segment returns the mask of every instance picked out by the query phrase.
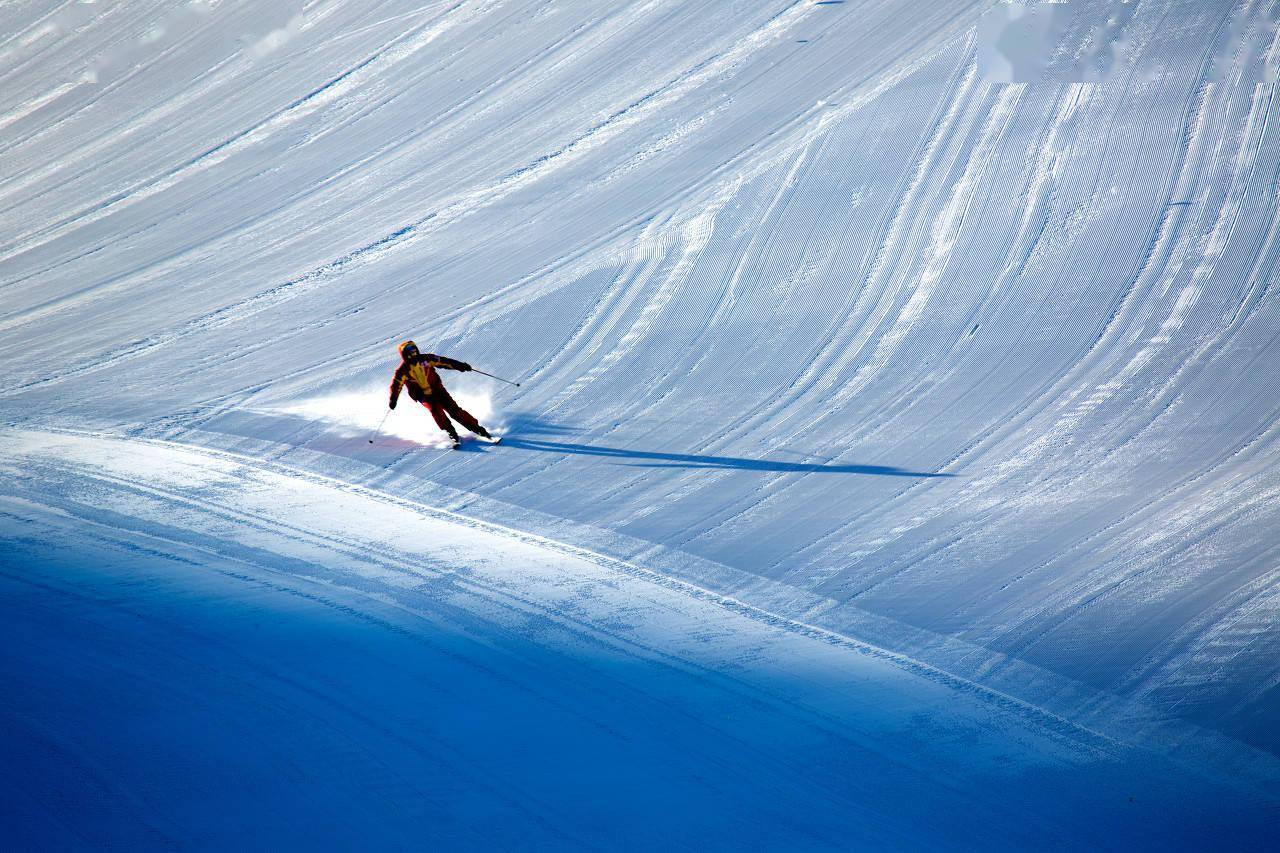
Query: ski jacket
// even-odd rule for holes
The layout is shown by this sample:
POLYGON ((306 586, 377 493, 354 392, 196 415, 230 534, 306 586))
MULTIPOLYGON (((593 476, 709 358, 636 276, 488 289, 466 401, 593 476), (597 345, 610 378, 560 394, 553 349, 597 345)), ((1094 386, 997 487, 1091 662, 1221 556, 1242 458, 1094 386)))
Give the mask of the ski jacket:
POLYGON ((469 364, 450 358, 428 353, 422 353, 411 359, 404 359, 395 372, 390 388, 390 407, 394 408, 402 387, 407 386, 407 392, 410 398, 418 402, 425 402, 435 397, 447 397, 447 392, 436 370, 437 367, 461 371, 468 371, 472 369, 469 364))

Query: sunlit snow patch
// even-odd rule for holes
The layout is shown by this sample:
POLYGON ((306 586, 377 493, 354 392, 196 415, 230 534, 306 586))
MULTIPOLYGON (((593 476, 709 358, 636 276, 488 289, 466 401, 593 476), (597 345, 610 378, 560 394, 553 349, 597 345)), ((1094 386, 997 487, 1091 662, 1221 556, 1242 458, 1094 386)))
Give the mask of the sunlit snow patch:
MULTIPOLYGON (((278 411, 298 417, 325 423, 333 432, 352 437, 372 437, 380 422, 387 413, 388 385, 380 382, 353 390, 312 397, 298 403, 281 407, 278 411)), ((421 405, 402 393, 396 408, 385 418, 380 435, 400 438, 431 447, 448 447, 447 436, 436 424, 430 413, 421 405)), ((506 421, 495 405, 487 381, 469 376, 448 378, 449 391, 461 407, 476 417, 478 421, 496 436, 505 432, 506 421)), ((460 435, 467 435, 466 429, 458 425, 460 435)))

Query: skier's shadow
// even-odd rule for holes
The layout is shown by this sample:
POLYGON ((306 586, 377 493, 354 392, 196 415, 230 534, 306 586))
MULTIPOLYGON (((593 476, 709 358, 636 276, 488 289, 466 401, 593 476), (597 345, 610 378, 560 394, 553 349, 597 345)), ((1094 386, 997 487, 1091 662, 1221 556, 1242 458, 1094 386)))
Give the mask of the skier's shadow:
POLYGON ((619 460, 631 467, 729 469, 785 473, 812 473, 855 474, 920 478, 951 478, 954 474, 914 471, 893 466, 829 463, 813 463, 639 450, 573 442, 562 440, 562 435, 579 431, 571 428, 522 419, 517 429, 522 435, 507 435, 503 440, 503 447, 560 454, 595 456, 619 460), (558 439, 523 437, 528 434, 552 434, 558 439))

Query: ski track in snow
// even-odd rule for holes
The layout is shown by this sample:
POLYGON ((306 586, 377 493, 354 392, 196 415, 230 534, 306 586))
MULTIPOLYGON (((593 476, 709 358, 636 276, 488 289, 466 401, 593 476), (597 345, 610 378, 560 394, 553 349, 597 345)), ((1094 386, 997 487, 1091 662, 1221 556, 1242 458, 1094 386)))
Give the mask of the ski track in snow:
MULTIPOLYGON (((575 565, 582 547, 644 577, 764 613, 934 674, 952 691, 1006 697, 1037 731, 1090 731, 1104 743, 1269 780, 1280 755, 1280 598, 1280 308, 1274 285, 1280 259, 1280 18, 1274 3, 1071 2, 1044 48, 1045 68, 1013 83, 992 79, 984 3, 628 2, 599 9, 513 0, 282 4, 269 14, 249 3, 22 4, 0 10, 0 426, 77 431, 238 454, 524 533, 575 565), (398 408, 393 434, 373 447, 350 431, 370 418, 340 413, 343 405, 382 410, 395 342, 408 335, 524 385, 488 389, 509 437, 499 450, 436 454, 430 419, 415 407, 398 408)), ((361 550, 337 540, 314 546, 350 556, 361 550)), ((69 476, 44 467, 22 480, 69 476)))

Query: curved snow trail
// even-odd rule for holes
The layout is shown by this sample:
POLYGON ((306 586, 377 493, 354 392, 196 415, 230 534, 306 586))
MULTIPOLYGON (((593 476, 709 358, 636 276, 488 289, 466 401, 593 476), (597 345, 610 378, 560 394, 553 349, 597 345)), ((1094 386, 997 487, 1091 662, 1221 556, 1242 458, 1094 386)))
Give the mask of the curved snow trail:
POLYGON ((153 844, 201 838, 203 844, 326 843, 597 847, 734 846, 742 840, 787 847, 1041 845, 1073 832, 1081 844, 1246 842, 1262 829, 1253 795, 901 658, 612 559, 330 479, 176 444, 65 433, 9 431, 0 434, 0 527, 14 546, 0 561, 5 643, 0 665, 10 689, 0 712, 13 741, 5 807, 27 819, 6 825, 11 840, 57 845, 59 838, 153 844), (161 786, 146 774, 181 766, 181 783, 161 786), (275 794, 281 772, 298 775, 292 796, 275 794), (80 791, 95 793, 93 803, 66 809, 80 791), (1141 805, 1120 793, 1141 785, 1141 805), (320 818, 326 808, 339 809, 341 821, 320 818), (235 821, 210 821, 230 809, 235 821))
POLYGON ((151 0, 134 4, 26 3, 0 6, 0 426, 165 440, 248 456, 583 549, 905 659, 1129 748, 1265 781, 1280 765, 1280 429, 1280 131, 1280 6, 1264 1, 1033 4, 1016 20, 1006 3, 635 0, 610 5, 488 0, 196 4, 151 0), (441 454, 427 414, 399 407, 390 436, 371 446, 351 428, 381 418, 396 342, 407 336, 524 384, 519 390, 450 375, 454 389, 486 398, 509 434, 503 447, 441 454), (1008 46, 1032 33, 1043 42, 1024 56, 1008 46))

